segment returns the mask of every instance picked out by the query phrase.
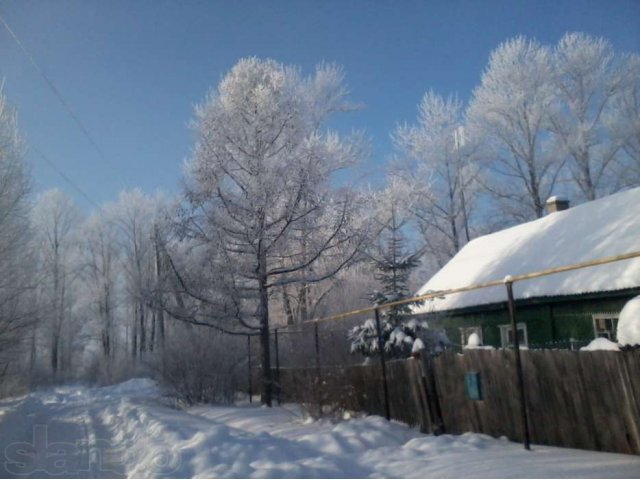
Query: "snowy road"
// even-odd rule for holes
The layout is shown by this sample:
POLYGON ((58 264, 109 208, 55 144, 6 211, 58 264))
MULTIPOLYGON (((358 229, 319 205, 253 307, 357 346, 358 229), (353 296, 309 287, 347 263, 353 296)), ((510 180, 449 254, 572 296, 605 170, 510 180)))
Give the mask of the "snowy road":
POLYGON ((0 446, 3 452, 0 477, 254 477, 577 477, 640 477, 640 457, 535 446, 533 452, 525 452, 520 445, 475 434, 435 437, 421 434, 397 423, 389 423, 378 417, 359 418, 338 423, 305 421, 296 408, 224 407, 197 407, 184 411, 173 409, 162 403, 158 389, 149 380, 136 380, 105 388, 63 387, 36 392, 26 397, 0 402, 0 446))
POLYGON ((82 388, 60 388, 52 391, 39 392, 17 400, 2 402, 0 406, 0 439, 3 455, 3 462, 0 466, 0 476, 28 478, 55 477, 78 478, 125 477, 124 465, 118 462, 121 456, 108 428, 102 423, 101 418, 106 402, 102 402, 82 388))

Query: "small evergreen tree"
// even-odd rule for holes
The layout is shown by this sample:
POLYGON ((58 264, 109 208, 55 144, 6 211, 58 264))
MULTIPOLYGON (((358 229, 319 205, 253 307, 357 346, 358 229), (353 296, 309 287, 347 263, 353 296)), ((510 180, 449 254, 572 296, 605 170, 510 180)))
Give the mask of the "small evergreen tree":
MULTIPOLYGON (((410 253, 404 231, 407 221, 398 207, 399 200, 393 184, 384 194, 389 202, 381 202, 383 207, 381 226, 375 247, 368 254, 377 271, 376 277, 382 288, 371 295, 371 299, 377 306, 410 297, 409 280, 411 273, 420 263, 419 259, 423 252, 421 248, 410 253)), ((411 306, 416 304, 407 303, 390 307, 380 312, 382 339, 386 353, 392 357, 406 356, 417 349, 423 348, 423 342, 416 337, 418 332, 428 327, 427 322, 414 320, 405 321, 406 315, 411 314, 411 306)), ((370 319, 348 331, 348 338, 351 342, 351 352, 363 354, 368 357, 377 354, 379 348, 377 331, 375 321, 370 319)))

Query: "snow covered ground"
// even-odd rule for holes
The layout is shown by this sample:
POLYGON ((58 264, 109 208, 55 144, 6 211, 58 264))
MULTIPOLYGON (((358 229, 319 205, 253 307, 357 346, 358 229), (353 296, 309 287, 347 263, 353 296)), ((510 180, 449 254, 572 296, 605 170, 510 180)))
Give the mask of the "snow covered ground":
POLYGON ((537 446, 528 453, 518 444, 477 434, 430 436, 378 417, 355 418, 338 423, 305 420, 297 406, 268 409, 255 406, 225 407, 198 406, 185 411, 172 408, 151 380, 132 380, 119 385, 101 388, 59 387, 0 402, 0 441, 3 454, 0 477, 330 477, 630 477, 640 477, 640 457, 537 446))

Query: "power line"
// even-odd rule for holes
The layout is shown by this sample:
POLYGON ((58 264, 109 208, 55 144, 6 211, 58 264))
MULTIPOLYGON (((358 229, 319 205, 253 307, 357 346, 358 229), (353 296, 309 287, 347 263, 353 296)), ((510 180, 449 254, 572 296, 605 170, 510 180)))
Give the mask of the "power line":
POLYGON ((473 284, 444 290, 428 292, 422 295, 355 310, 345 312, 325 317, 307 320, 301 323, 316 324, 320 322, 337 321, 360 314, 371 313, 396 306, 436 299, 448 295, 467 292, 528 280, 556 274, 571 271, 632 259, 640 258, 640 250, 627 253, 604 257, 597 259, 547 269, 531 273, 508 276, 506 278, 477 284, 473 284))
MULTIPOLYGON (((103 161, 108 164, 106 156, 93 137, 70 105, 64 98, 53 82, 47 75, 45 71, 39 66, 34 57, 24 45, 3 17, 0 14, 0 21, 23 53, 45 82, 52 92, 60 102, 103 161)), ((88 196, 81 188, 38 148, 33 145, 29 146, 55 171, 81 196, 90 204, 95 207, 100 211, 102 207, 88 196)))
POLYGON ((53 169, 77 192, 88 202, 95 207, 100 211, 102 210, 102 207, 88 196, 77 184, 73 181, 52 161, 40 151, 36 146, 30 145, 30 149, 31 148, 53 169))
MULTIPOLYGON (((93 147, 104 162, 108 164, 110 163, 103 152, 78 116, 64 98, 52 81, 38 64, 32 54, 27 49, 15 33, 10 27, 4 18, 0 14, 0 21, 32 65, 43 79, 49 88, 57 98, 93 147)), ((59 169, 55 169, 60 173, 59 169)))

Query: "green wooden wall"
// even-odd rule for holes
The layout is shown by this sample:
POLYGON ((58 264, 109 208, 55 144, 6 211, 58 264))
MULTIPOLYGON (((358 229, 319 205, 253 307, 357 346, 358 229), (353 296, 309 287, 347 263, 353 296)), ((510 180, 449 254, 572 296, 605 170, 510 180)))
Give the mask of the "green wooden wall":
MULTIPOLYGON (((586 341, 594 338, 592 313, 619 313, 627 301, 640 292, 640 291, 614 292, 608 296, 600 294, 576 296, 567 298, 557 297, 535 300, 516 301, 516 321, 527 325, 528 342, 530 346, 545 345, 555 341, 567 341, 572 338, 586 341)), ((455 344, 460 343, 460 327, 482 326, 484 345, 501 346, 500 330, 499 326, 510 323, 506 303, 498 305, 482 306, 455 311, 431 314, 429 318, 433 326, 439 326, 444 328, 450 340, 455 344)))

